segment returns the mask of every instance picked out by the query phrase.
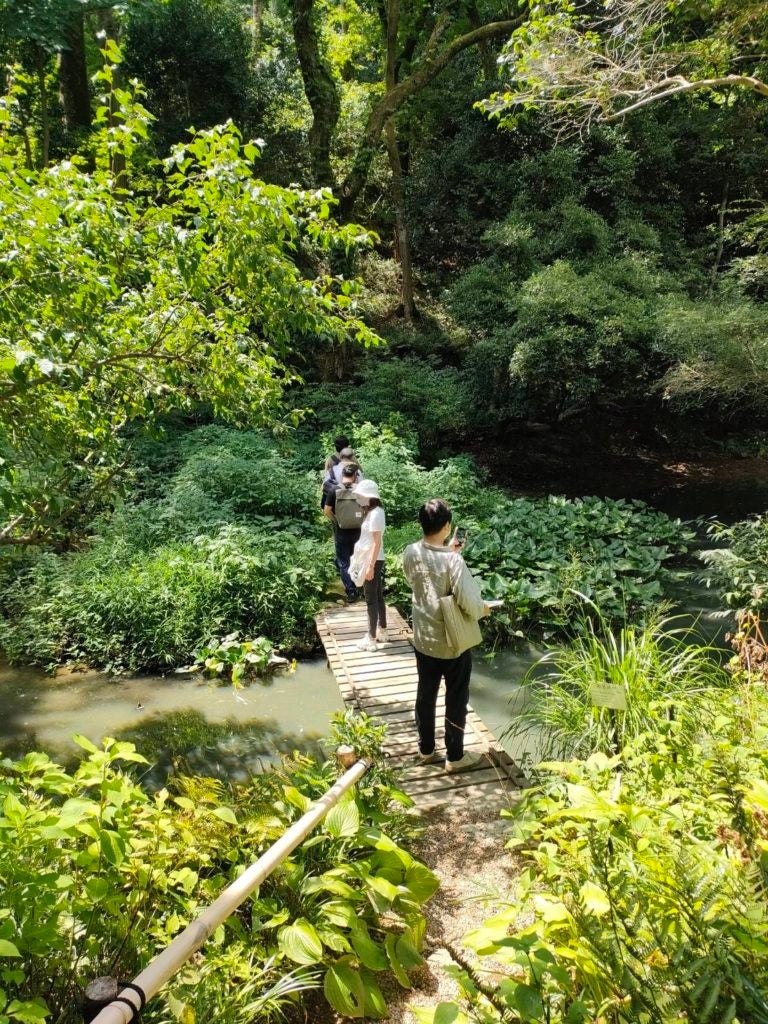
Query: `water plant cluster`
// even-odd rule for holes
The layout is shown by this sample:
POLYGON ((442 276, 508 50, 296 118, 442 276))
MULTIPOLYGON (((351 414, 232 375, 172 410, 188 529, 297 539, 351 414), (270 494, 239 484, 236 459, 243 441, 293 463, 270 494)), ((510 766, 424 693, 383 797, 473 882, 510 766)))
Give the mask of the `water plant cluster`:
MULTIPOLYGON (((46 665, 79 661, 116 670, 165 669, 188 665, 194 653, 236 629, 244 637, 264 637, 288 656, 310 652, 315 644, 314 616, 336 580, 329 526, 319 512, 319 475, 328 438, 291 446, 266 433, 211 425, 172 433, 162 441, 140 447, 134 471, 135 497, 95 522, 93 534, 69 553, 42 552, 5 558, 8 581, 0 597, 0 644, 11 659, 46 665)), ((507 608, 492 621, 496 636, 506 640, 523 630, 552 633, 565 628, 574 609, 574 590, 596 597, 609 617, 646 609, 659 599, 675 558, 686 552, 692 534, 682 524, 639 503, 598 499, 511 499, 481 476, 467 456, 446 459, 429 471, 418 465, 414 439, 402 424, 355 424, 355 443, 366 473, 379 481, 388 514, 388 598, 407 611, 411 598, 398 562, 403 546, 420 535, 415 513, 426 498, 443 495, 454 507, 456 518, 470 528, 466 559, 484 581, 488 595, 503 598, 507 608)))

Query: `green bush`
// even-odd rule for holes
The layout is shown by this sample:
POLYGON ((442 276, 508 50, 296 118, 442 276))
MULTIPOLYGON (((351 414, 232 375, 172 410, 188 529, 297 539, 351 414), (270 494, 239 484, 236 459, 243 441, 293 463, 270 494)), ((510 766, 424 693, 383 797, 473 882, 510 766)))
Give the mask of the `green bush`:
MULTIPOLYGON (((146 763, 131 744, 107 739, 102 750, 80 737, 88 755, 71 775, 39 752, 0 766, 0 878, 0 957, 3 963, 0 1018, 24 1024, 36 1021, 78 1022, 81 983, 104 974, 128 979, 157 954, 248 865, 265 852, 338 777, 338 766, 298 756, 243 786, 225 786, 211 779, 175 777, 167 788, 150 797, 122 767, 128 762, 146 763)), ((335 1011, 352 1016, 385 1017, 387 1008, 376 977, 389 970, 408 985, 407 970, 418 964, 426 924, 420 907, 437 889, 437 878, 398 844, 401 836, 413 835, 413 827, 391 801, 408 802, 378 758, 373 769, 312 834, 260 887, 148 1006, 144 1016, 148 1023, 182 1019, 240 1024, 278 1020, 302 990, 322 986, 335 1011)), ((332 742, 353 733, 369 754, 380 752, 381 730, 347 718, 339 721, 332 742)))
MULTIPOLYGON (((460 971, 459 980, 475 1018, 490 1021, 512 1019, 529 1024, 585 1024, 596 1021, 718 1024, 725 1021, 768 1022, 768 917, 765 904, 766 845, 768 840, 768 762, 766 747, 768 708, 762 687, 754 693, 713 691, 710 714, 698 724, 677 719, 677 702, 670 701, 670 719, 660 715, 651 732, 638 737, 613 758, 597 753, 585 760, 544 765, 550 776, 507 815, 514 820, 509 846, 518 851, 524 867, 505 906, 464 940, 481 958, 473 976, 460 971), (474 982, 479 973, 490 982, 480 989, 474 982)), ((457 1020, 458 1006, 444 1007, 434 1019, 457 1020)))
POLYGON ((188 663, 194 650, 213 638, 232 631, 269 637, 284 650, 297 653, 310 651, 316 644, 314 621, 324 590, 336 572, 331 560, 318 559, 318 542, 313 539, 303 539, 284 531, 269 531, 231 525, 191 541, 168 542, 143 550, 109 534, 89 551, 64 556, 44 555, 9 587, 3 599, 4 615, 0 623, 0 642, 12 660, 52 665, 66 661, 80 661, 114 670, 166 669, 188 663))
POLYGON ((699 556, 706 565, 708 583, 719 588, 727 605, 733 608, 764 612, 768 609, 768 514, 763 514, 727 526, 720 523, 711 523, 707 531, 718 543, 718 547, 700 551, 699 556))

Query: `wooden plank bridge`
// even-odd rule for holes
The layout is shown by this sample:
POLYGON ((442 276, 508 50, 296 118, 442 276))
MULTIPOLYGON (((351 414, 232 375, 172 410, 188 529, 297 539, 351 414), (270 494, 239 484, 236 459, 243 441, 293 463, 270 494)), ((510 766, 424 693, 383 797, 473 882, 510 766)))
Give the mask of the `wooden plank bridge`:
MULTIPOLYGON (((408 624, 394 608, 387 608, 389 642, 380 645, 377 652, 359 651, 356 645, 367 630, 366 606, 361 604, 326 608, 316 616, 317 629, 346 706, 365 712, 388 726, 385 750, 390 759, 404 770, 404 788, 421 809, 449 802, 469 803, 479 801, 499 807, 512 803, 523 780, 522 772, 502 748, 471 706, 466 723, 465 750, 487 753, 488 757, 475 770, 452 774, 445 773, 443 764, 423 765, 417 763, 418 737, 414 719, 414 708, 417 684, 416 662, 408 624)), ((442 687, 437 706, 436 746, 443 751, 444 694, 442 687)))

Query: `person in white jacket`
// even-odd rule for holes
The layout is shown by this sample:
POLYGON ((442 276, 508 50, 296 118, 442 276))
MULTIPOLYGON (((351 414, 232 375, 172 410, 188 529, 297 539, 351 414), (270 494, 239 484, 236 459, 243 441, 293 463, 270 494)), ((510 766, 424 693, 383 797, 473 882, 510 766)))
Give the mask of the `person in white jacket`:
POLYGON ((413 592, 413 642, 416 654, 418 681, 415 715, 419 736, 419 761, 424 764, 439 763, 442 759, 435 749, 435 723, 436 705, 441 679, 445 679, 446 701, 445 722, 446 772, 456 772, 475 767, 484 759, 484 755, 464 752, 464 737, 472 663, 471 648, 458 652, 449 644, 439 599, 451 594, 464 612, 478 619, 488 614, 489 608, 481 596, 478 585, 461 555, 461 545, 454 530, 450 543, 452 515, 450 507, 441 499, 430 499, 418 512, 423 535, 420 541, 407 547, 403 556, 404 572, 413 592))

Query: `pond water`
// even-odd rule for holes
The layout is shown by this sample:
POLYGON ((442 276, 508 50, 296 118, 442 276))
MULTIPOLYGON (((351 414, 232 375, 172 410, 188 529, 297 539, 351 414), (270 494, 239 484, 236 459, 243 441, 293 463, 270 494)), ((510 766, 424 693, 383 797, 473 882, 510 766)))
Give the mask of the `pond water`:
MULTIPOLYGON (((296 749, 317 753, 333 712, 343 708, 339 690, 324 660, 299 663, 296 671, 240 690, 176 676, 109 677, 98 672, 70 673, 53 678, 35 669, 16 668, 0 663, 2 710, 0 721, 0 751, 9 756, 31 749, 43 749, 60 758, 73 759, 77 749, 71 737, 79 732, 98 744, 105 735, 133 741, 152 762, 147 781, 159 786, 174 767, 220 777, 240 779, 278 758, 280 753, 296 749)), ((523 679, 545 652, 534 644, 521 644, 517 649, 503 651, 490 659, 476 655, 471 688, 471 704, 498 738, 524 701, 523 679)), ((720 646, 733 618, 721 610, 718 595, 697 581, 694 561, 670 592, 681 627, 693 625, 699 637, 720 646)), ((761 495, 742 496, 741 516, 763 508, 761 495)), ((523 752, 518 744, 508 748, 517 759, 523 752)), ((728 506, 729 518, 736 516, 732 505, 728 506)))
POLYGON ((52 677, 32 668, 16 668, 0 663, 0 691, 3 695, 3 713, 0 722, 0 751, 14 755, 30 749, 43 749, 64 760, 72 759, 78 749, 71 736, 81 733, 98 745, 106 735, 134 742, 152 762, 148 782, 160 785, 176 763, 189 771, 241 780, 292 749, 318 753, 320 740, 327 732, 331 714, 343 707, 337 686, 323 661, 299 663, 296 671, 237 690, 205 680, 168 676, 110 677, 98 672, 69 673, 52 677))
MULTIPOLYGON (((174 767, 219 778, 244 779, 291 750, 318 753, 332 714, 343 706, 336 682, 323 659, 299 663, 295 672, 237 690, 205 680, 173 676, 110 677, 98 672, 68 673, 52 677, 32 668, 15 668, 0 663, 0 691, 3 695, 3 713, 0 722, 0 751, 9 756, 40 748, 65 761, 73 759, 78 749, 72 735, 81 733, 98 745, 106 735, 133 741, 152 762, 145 781, 160 786, 174 767)), ((503 650, 490 659, 477 652, 471 686, 471 703, 482 719, 516 759, 525 753, 526 743, 507 741, 503 731, 525 700, 524 678, 546 652, 544 647, 524 642, 513 650, 503 650)), ((694 626, 697 636, 718 645, 732 620, 719 609, 717 595, 689 576, 673 588, 681 626, 694 626)))

